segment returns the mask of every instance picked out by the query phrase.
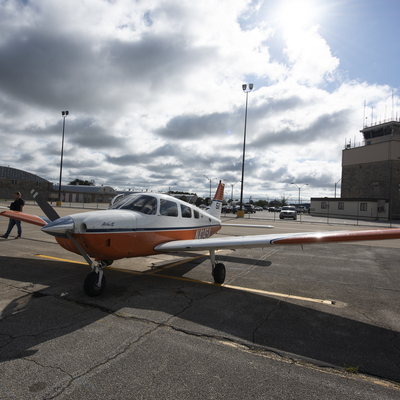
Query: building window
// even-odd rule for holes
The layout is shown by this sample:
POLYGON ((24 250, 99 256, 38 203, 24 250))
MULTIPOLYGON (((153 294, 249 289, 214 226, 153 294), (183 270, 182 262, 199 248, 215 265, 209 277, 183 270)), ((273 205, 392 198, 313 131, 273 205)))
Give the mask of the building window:
POLYGON ((367 211, 367 203, 360 203, 360 211, 367 211))
POLYGON ((12 179, 11 183, 13 184, 17 184, 19 182, 15 179, 12 179))
POLYGON ((338 210, 344 210, 344 202, 338 202, 338 210))
POLYGON ((36 182, 36 186, 40 186, 38 187, 42 186, 42 182, 36 182))
POLYGON ((327 207, 327 206, 326 202, 321 202, 321 209, 326 209, 327 207))

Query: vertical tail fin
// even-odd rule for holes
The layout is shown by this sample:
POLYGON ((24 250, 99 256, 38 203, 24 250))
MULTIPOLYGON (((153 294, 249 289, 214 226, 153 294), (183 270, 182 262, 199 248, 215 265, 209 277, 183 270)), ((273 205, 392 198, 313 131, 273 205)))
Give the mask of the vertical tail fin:
POLYGON ((220 219, 222 206, 224 191, 224 186, 226 186, 220 182, 222 181, 220 181, 216 192, 211 206, 209 210, 208 209, 208 213, 217 218, 220 219))

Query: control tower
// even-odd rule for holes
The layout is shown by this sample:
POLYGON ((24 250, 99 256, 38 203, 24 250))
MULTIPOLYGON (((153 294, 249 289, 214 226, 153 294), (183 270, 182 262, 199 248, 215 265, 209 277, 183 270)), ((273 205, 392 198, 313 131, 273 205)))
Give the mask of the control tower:
POLYGON ((373 125, 369 127, 365 127, 360 131, 364 138, 362 146, 352 148, 348 143, 342 153, 342 173, 341 198, 356 198, 387 199, 389 203, 389 219, 400 219, 400 121, 393 120, 386 122, 373 125))

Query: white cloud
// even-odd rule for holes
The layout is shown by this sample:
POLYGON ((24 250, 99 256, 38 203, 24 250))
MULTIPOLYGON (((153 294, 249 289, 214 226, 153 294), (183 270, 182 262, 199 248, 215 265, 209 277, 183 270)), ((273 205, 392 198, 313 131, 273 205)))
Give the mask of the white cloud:
POLYGON ((207 193, 209 184, 202 175, 207 174, 233 182, 240 180, 245 96, 241 90, 241 83, 252 81, 256 86, 249 96, 245 193, 261 196, 293 189, 288 181, 301 179, 310 184, 303 191, 316 195, 329 192, 340 174, 341 154, 345 139, 357 135, 362 123, 364 99, 383 108, 391 93, 389 87, 347 80, 339 69, 339 62, 318 30, 298 27, 284 33, 280 59, 271 59, 270 49, 277 39, 267 17, 258 20, 261 2, 208 0, 200 2, 171 0, 131 1, 72 0, 63 4, 48 0, 31 2, 2 2, 0 10, 0 164, 31 171, 49 179, 58 176, 62 125, 61 110, 71 111, 66 120, 65 180, 94 178, 98 184, 106 183, 112 186, 164 190, 174 181, 180 189, 207 193))

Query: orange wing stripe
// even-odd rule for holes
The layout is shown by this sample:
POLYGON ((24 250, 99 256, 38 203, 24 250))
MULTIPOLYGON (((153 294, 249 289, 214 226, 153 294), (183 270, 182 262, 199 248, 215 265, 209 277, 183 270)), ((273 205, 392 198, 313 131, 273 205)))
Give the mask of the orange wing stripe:
POLYGON ((24 222, 25 222, 40 226, 44 226, 48 224, 44 220, 38 216, 30 214, 25 213, 23 212, 13 211, 9 210, 11 211, 6 211, 0 212, 0 215, 6 217, 24 222))

